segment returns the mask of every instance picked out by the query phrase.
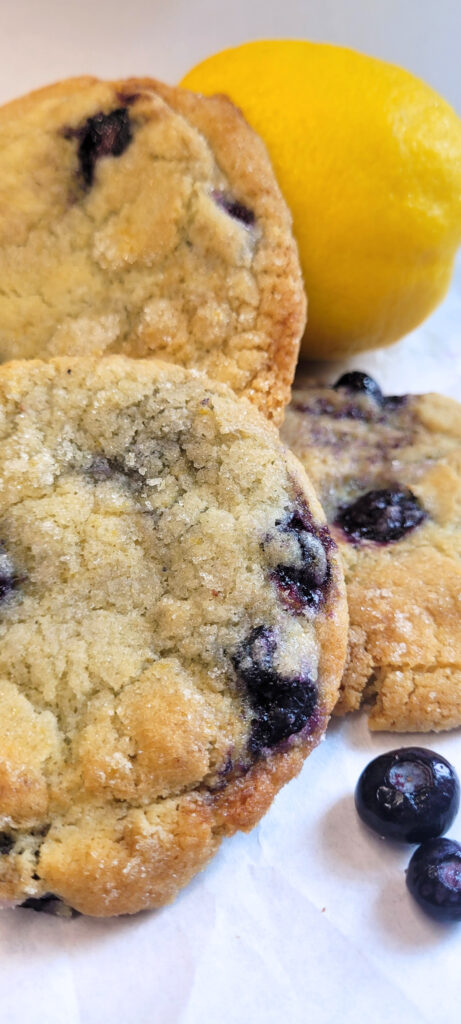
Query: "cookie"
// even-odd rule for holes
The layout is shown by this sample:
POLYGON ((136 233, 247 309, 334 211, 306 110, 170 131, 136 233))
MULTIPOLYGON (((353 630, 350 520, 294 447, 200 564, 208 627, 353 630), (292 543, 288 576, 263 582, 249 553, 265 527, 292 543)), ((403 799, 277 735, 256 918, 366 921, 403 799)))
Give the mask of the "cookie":
POLYGON ((452 399, 434 394, 385 397, 373 378, 358 372, 347 373, 331 388, 301 382, 296 386, 283 430, 284 440, 300 458, 316 487, 341 554, 345 571, 350 617, 349 653, 338 706, 340 713, 357 709, 364 701, 368 706, 370 727, 377 730, 422 731, 450 729, 461 724, 461 406, 452 399))
POLYGON ((278 187, 264 145, 226 96, 206 98, 144 78, 110 82, 84 77, 65 81, 28 95, 0 108, 0 359, 122 353, 135 357, 152 356, 202 370, 252 400, 268 417, 279 423, 287 403, 305 320, 305 299, 295 243, 291 233, 291 217, 278 187))
POLYGON ((166 903, 212 856, 224 835, 253 827, 282 785, 296 773, 322 735, 336 699, 346 653, 347 612, 339 557, 311 485, 294 457, 285 454, 276 431, 250 403, 200 373, 151 360, 116 357, 14 362, 0 367, 0 542, 0 900, 47 910, 64 905, 93 916, 129 913, 166 903))

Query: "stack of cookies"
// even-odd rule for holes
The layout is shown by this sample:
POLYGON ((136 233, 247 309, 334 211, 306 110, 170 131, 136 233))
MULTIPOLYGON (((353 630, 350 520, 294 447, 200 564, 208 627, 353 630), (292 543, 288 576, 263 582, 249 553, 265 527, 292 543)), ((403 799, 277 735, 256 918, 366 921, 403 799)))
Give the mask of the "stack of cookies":
POLYGON ((459 642, 455 633, 460 600, 461 414, 458 404, 432 397, 384 398, 371 378, 350 373, 331 391, 300 382, 279 439, 305 321, 305 298, 290 219, 263 145, 228 99, 199 97, 144 78, 112 83, 82 77, 37 92, 0 110, 0 357, 1 448, 0 649, 0 898, 4 904, 108 916, 168 903, 215 852, 223 836, 254 825, 322 736, 341 689, 340 708, 347 711, 371 700, 370 724, 377 728, 447 728, 458 724, 459 642), (351 617, 349 648, 344 562, 351 617))

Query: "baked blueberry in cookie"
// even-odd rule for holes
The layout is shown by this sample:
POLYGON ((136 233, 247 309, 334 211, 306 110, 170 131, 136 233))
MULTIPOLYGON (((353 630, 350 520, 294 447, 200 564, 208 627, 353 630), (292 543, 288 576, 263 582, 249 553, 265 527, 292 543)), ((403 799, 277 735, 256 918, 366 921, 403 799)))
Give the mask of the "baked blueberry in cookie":
POLYGON ((242 203, 222 193, 215 190, 213 196, 217 203, 232 217, 240 221, 248 226, 252 226, 255 222, 255 213, 242 203))
POLYGON ((391 543, 399 540, 423 521, 426 516, 425 510, 414 494, 409 490, 402 490, 396 487, 368 491, 350 504, 339 509, 335 522, 352 541, 372 541, 384 544, 391 543))
POLYGON ((37 898, 31 897, 27 898, 24 902, 20 904, 21 908, 32 910, 36 912, 50 914, 54 916, 65 917, 71 917, 76 916, 78 912, 67 906, 52 893, 47 893, 42 896, 37 898))
POLYGON ((24 580, 22 576, 16 572, 10 557, 5 549, 4 544, 0 540, 0 603, 9 597, 13 592, 24 580))
POLYGON ((254 628, 248 637, 234 655, 234 665, 238 679, 244 682, 250 701, 252 717, 250 739, 250 747, 253 752, 257 752, 264 748, 269 748, 301 732, 308 724, 317 706, 317 687, 306 671, 301 671, 297 677, 284 676, 276 669, 277 653, 277 641, 274 631, 262 625, 254 628))
POLYGON ((332 387, 319 386, 299 376, 282 431, 282 438, 298 457, 316 486, 333 535, 340 547, 346 578, 350 618, 349 651, 337 711, 346 712, 367 704, 370 728, 400 731, 423 731, 449 729, 461 725, 461 633, 459 629, 461 582, 461 405, 441 395, 383 395, 380 386, 369 375, 353 370, 341 376, 332 387))
POLYGON ((145 78, 111 82, 85 77, 57 83, 0 108, 0 359, 123 353, 137 358, 154 356, 173 363, 199 369, 245 395, 275 422, 280 423, 289 395, 305 320, 306 302, 290 215, 277 184, 265 147, 230 101, 224 96, 204 97, 145 78))
POLYGON ((199 373, 156 361, 115 357, 13 362, 0 367, 0 514, 4 577, 24 580, 0 603, 0 901, 66 916, 74 910, 98 917, 164 905, 208 862, 224 836, 254 825, 322 736, 337 695, 346 653, 347 613, 340 560, 313 489, 298 462, 281 446, 277 432, 249 402, 199 373), (280 565, 291 577, 297 600, 287 600, 285 590, 273 577, 280 565))
POLYGON ((305 503, 299 503, 283 520, 276 522, 276 530, 268 535, 263 544, 266 555, 274 562, 271 577, 288 607, 295 613, 302 613, 309 607, 316 608, 325 600, 330 579, 327 553, 331 538, 325 527, 317 528, 305 503))
POLYGON ((6 856, 10 853, 14 846, 14 839, 12 835, 7 832, 2 831, 0 834, 0 856, 6 856))
POLYGON ((128 109, 121 107, 106 114, 100 113, 88 118, 80 128, 72 129, 64 132, 65 137, 71 138, 76 137, 78 141, 78 147, 77 151, 81 175, 86 186, 90 187, 93 183, 96 164, 103 156, 120 156, 132 140, 132 130, 128 109))

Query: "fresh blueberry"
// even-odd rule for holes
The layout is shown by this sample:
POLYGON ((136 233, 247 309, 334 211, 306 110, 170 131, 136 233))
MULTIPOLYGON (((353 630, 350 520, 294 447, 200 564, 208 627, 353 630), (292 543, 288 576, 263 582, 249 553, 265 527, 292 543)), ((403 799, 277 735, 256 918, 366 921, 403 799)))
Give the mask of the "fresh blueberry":
POLYGON ((317 701, 317 688, 306 672, 292 678, 280 676, 274 668, 274 657, 277 645, 274 632, 268 627, 262 625, 253 629, 249 636, 238 649, 233 659, 234 667, 238 677, 245 685, 253 713, 250 741, 250 749, 253 754, 259 753, 262 749, 273 746, 299 732, 306 726, 315 709, 317 701))
POLYGON ((383 837, 410 843, 422 842, 427 839, 440 836, 448 830, 458 811, 460 799, 459 781, 455 770, 444 757, 428 749, 416 747, 409 747, 391 751, 372 760, 360 775, 355 792, 355 801, 357 812, 366 825, 383 837))
POLYGON ((339 526, 352 541, 373 541, 381 543, 389 543, 399 540, 406 534, 427 519, 427 514, 417 498, 409 489, 403 490, 396 487, 379 490, 372 490, 364 494, 351 504, 340 509, 334 524, 339 526))
POLYGON ((0 855, 9 855, 15 844, 15 840, 8 832, 0 831, 0 855))
MULTIPOLYGON (((276 524, 279 534, 295 540, 298 557, 295 565, 281 560, 270 573, 270 577, 281 593, 285 604, 296 614, 302 613, 306 607, 316 609, 324 602, 331 579, 331 569, 327 556, 327 550, 332 542, 327 529, 323 527, 316 528, 308 508, 301 506, 294 511, 284 520, 276 524)), ((262 545, 270 550, 270 536, 262 545)))
POLYGON ((255 215, 253 211, 240 202, 217 190, 213 190, 213 197, 217 204, 229 214, 233 218, 242 222, 245 226, 250 227, 254 225, 255 221, 255 215))
POLYGON ((461 920, 461 844, 446 838, 439 838, 426 841, 416 850, 411 859, 406 874, 406 882, 408 889, 423 910, 436 920, 445 922, 461 920))
POLYGON ((362 393, 374 399, 379 405, 383 404, 384 398, 383 394, 378 384, 372 377, 365 373, 358 371, 352 371, 344 374, 339 378, 333 386, 333 390, 344 389, 350 392, 355 392, 362 393))
POLYGON ((79 140, 78 153, 81 174, 86 187, 92 186, 97 161, 104 156, 119 156, 126 150, 132 139, 132 127, 127 107, 120 107, 107 114, 99 113, 87 119, 83 126, 77 129, 66 130, 65 135, 69 138, 75 137, 79 140))

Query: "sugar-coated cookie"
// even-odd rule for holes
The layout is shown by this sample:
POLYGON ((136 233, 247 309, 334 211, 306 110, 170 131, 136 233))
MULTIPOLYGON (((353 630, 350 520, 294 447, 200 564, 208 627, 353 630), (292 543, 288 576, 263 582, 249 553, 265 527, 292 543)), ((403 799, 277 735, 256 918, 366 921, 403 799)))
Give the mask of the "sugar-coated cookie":
POLYGON ((285 441, 299 457, 316 486, 344 564, 351 624, 348 659, 337 710, 353 711, 365 700, 369 706, 369 724, 374 730, 423 731, 448 729, 461 725, 461 404, 437 394, 384 397, 377 383, 364 373, 352 372, 345 375, 331 388, 298 381, 282 433, 285 441))
POLYGON ((160 362, 114 357, 13 362, 0 367, 0 901, 46 909, 69 907, 95 916, 128 913, 166 903, 212 856, 224 835, 254 826, 284 782, 293 776, 322 735, 337 695, 346 653, 347 611, 338 553, 313 490, 298 462, 281 447, 276 431, 250 403, 200 373, 160 362))
POLYGON ((305 299, 290 215, 279 190, 264 145, 226 96, 206 98, 144 78, 110 82, 84 77, 64 81, 26 96, 0 108, 0 359, 119 353, 137 357, 152 356, 204 371, 251 399, 267 416, 280 423, 287 404, 305 318, 305 299))

